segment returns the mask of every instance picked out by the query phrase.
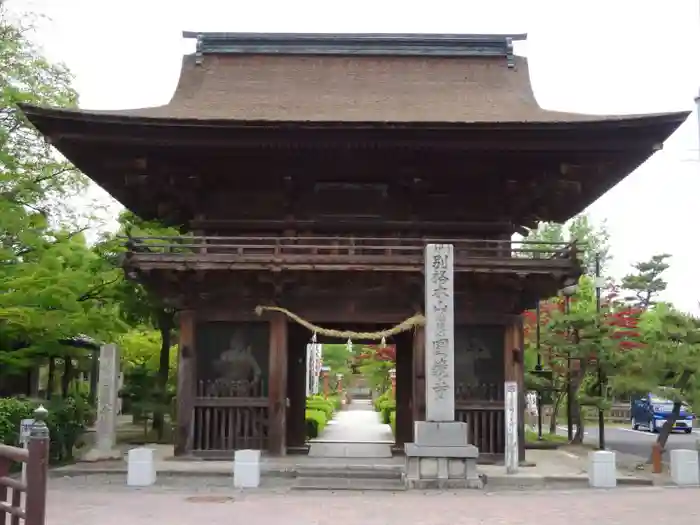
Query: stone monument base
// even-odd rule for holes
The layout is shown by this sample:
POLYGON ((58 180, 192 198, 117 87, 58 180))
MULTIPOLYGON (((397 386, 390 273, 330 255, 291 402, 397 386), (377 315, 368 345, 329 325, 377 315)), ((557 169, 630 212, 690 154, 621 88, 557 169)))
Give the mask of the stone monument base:
POLYGON ((477 472, 478 447, 467 443, 467 424, 460 422, 415 422, 415 443, 405 444, 406 468, 405 481, 407 488, 430 489, 466 488, 477 489, 483 488, 483 483, 477 472))

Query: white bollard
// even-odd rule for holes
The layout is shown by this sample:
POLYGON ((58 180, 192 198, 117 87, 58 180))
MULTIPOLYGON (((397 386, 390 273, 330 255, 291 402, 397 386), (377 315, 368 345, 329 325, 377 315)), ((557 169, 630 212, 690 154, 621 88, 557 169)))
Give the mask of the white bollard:
POLYGON ((589 464, 588 468, 589 486, 593 488, 612 488, 616 487, 617 481, 617 474, 615 453, 608 451, 595 451, 588 454, 589 464))
POLYGON ((236 450, 234 457, 234 488, 257 488, 260 484, 260 450, 236 450))
POLYGON ((154 450, 149 448, 135 448, 128 451, 128 457, 127 486, 148 486, 153 485, 156 481, 156 472, 154 458, 154 450))
POLYGON ((699 455, 697 450, 670 450, 670 472, 673 483, 679 486, 696 486, 700 485, 700 476, 699 455))

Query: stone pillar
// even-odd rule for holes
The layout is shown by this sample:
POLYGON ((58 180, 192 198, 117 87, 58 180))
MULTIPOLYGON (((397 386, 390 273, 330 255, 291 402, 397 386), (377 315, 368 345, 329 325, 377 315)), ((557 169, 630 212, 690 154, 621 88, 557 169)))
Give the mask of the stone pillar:
POLYGON ((122 454, 116 449, 116 434, 117 406, 119 387, 120 361, 118 346, 112 344, 101 346, 99 361, 99 376, 98 380, 96 434, 94 448, 87 453, 84 459, 90 461, 121 458, 122 454))
POLYGON ((415 422, 414 443, 406 444, 407 472, 406 481, 409 488, 481 488, 482 484, 476 470, 477 448, 468 444, 467 423, 455 422, 454 331, 454 297, 453 246, 428 244, 425 250, 425 329, 426 421, 415 422))

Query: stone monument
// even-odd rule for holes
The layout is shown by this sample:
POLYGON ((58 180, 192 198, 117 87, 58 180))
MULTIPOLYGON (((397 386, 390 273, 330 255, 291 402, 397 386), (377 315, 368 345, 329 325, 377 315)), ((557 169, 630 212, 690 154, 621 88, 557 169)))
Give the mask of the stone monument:
POLYGON ((117 406, 119 387, 120 360, 118 347, 114 344, 102 345, 100 350, 99 363, 97 406, 97 415, 95 427, 95 445, 84 457, 84 461, 94 461, 110 459, 118 459, 122 457, 121 452, 116 449, 116 432, 117 406))
POLYGON ((425 249, 425 301, 426 421, 416 421, 414 432, 414 443, 407 443, 405 447, 406 463, 406 483, 408 488, 482 488, 483 484, 476 470, 478 448, 468 443, 467 424, 455 421, 454 332, 454 281, 453 246, 448 244, 428 244, 425 249))

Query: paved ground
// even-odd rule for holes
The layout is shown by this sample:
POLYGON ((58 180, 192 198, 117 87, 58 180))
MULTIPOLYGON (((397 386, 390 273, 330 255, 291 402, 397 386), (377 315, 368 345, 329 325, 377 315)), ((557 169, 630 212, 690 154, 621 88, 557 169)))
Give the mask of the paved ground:
POLYGON ((388 458, 392 456, 391 445, 394 441, 393 435, 389 425, 381 423, 379 414, 373 408, 370 400, 354 400, 345 410, 339 411, 322 432, 318 438, 310 441, 309 457, 316 458, 388 458))
POLYGON ((282 515, 285 525, 474 525, 487 523, 491 525, 559 525, 563 523, 582 525, 605 523, 620 525, 637 525, 640 516, 656 525, 676 524, 681 516, 684 523, 700 523, 700 508, 697 504, 699 489, 642 488, 599 491, 594 490, 484 493, 480 492, 338 493, 299 492, 291 493, 271 490, 242 493, 231 489, 227 480, 220 478, 203 483, 182 479, 170 485, 144 489, 129 489, 121 484, 113 486, 96 476, 51 480, 47 525, 149 525, 160 522, 175 525, 250 523, 256 525, 278 524, 282 515))
POLYGON ((373 408, 370 400, 354 400, 343 410, 338 412, 321 433, 316 441, 334 441, 360 443, 364 442, 371 443, 382 442, 393 443, 394 439, 390 426, 380 421, 380 415, 373 408))
MULTIPOLYGON (((644 460, 648 458, 651 452, 651 447, 659 435, 643 430, 634 431, 631 427, 619 426, 606 426, 605 430, 606 448, 638 457, 644 460)), ((669 438, 666 448, 666 457, 669 451, 675 449, 689 449, 696 450, 697 443, 700 438, 700 429, 694 429, 693 433, 674 432, 669 438)), ((598 445, 599 436, 597 424, 586 426, 584 442, 593 445, 598 445)), ((559 431, 562 435, 566 435, 566 427, 560 427, 559 431)))

